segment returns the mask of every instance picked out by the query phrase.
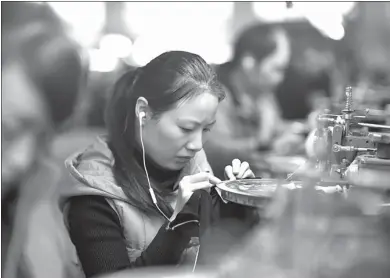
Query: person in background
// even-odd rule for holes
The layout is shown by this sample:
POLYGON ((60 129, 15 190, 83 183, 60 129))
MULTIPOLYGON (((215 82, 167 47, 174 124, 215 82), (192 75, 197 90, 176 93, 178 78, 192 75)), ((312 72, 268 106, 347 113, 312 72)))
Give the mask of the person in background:
POLYGON ((326 110, 334 108, 335 97, 341 93, 343 97, 346 84, 345 72, 346 62, 352 62, 351 56, 351 52, 346 46, 344 40, 340 41, 335 41, 324 35, 317 29, 308 22, 304 22, 287 23, 284 26, 291 39, 292 51, 293 55, 289 66, 286 71, 284 80, 278 87, 276 91, 276 95, 282 109, 282 117, 287 120, 292 121, 299 121, 305 124, 307 132, 316 128, 317 124, 316 117, 326 110))
MULTIPOLYGON (((220 215, 225 204, 214 190, 209 194, 210 188, 221 181, 214 176, 203 149, 216 120, 216 114, 225 93, 212 68, 198 55, 182 51, 170 51, 159 55, 143 67, 128 71, 116 82, 107 108, 106 119, 108 135, 99 137, 86 149, 71 156, 65 163, 73 179, 63 186, 61 202, 70 237, 77 251, 77 258, 87 278, 132 268, 167 265, 189 265, 194 268, 203 251, 202 236, 220 215)), ((235 160, 226 167, 225 178, 230 179, 255 177, 248 164, 235 160)))
POLYGON ((275 98, 274 91, 276 87, 284 78, 284 72, 290 60, 290 44, 289 39, 285 31, 276 25, 266 25, 254 25, 241 33, 234 45, 234 56, 232 61, 217 67, 218 78, 228 90, 227 100, 222 104, 217 117, 217 123, 210 137, 209 143, 204 146, 216 176, 222 177, 224 165, 233 158, 237 158, 243 161, 252 161, 252 155, 260 149, 272 149, 278 152, 289 140, 276 140, 285 131, 285 126, 281 118, 278 104, 275 98))
POLYGON ((134 67, 128 65, 123 61, 119 59, 118 65, 113 72, 90 72, 90 78, 88 84, 88 97, 84 100, 86 108, 85 111, 86 117, 86 123, 88 127, 95 128, 105 128, 104 112, 108 102, 110 95, 109 96, 110 89, 118 78, 120 76, 125 72, 129 70, 134 69, 134 67))
POLYGON ((45 4, 18 2, 3 2, 2 7, 2 166, 2 276, 10 278, 21 277, 72 277, 70 273, 65 273, 62 263, 65 253, 58 249, 62 242, 58 240, 60 222, 55 221, 52 199, 53 187, 58 178, 58 170, 51 159, 50 148, 52 139, 57 130, 71 115, 78 98, 79 88, 83 78, 83 64, 78 45, 65 34, 62 23, 51 9, 45 4))
POLYGON ((311 111, 315 111, 327 108, 329 108, 332 91, 332 69, 334 65, 334 56, 330 50, 320 50, 307 45, 303 51, 302 55, 294 61, 286 71, 286 77, 283 83, 277 89, 276 93, 279 101, 283 109, 283 118, 290 120, 305 119, 311 111))

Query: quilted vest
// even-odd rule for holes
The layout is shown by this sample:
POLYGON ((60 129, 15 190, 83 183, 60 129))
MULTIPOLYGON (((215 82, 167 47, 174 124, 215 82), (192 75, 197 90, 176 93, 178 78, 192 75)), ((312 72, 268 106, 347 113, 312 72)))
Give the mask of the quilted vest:
MULTIPOLYGON (((128 256, 131 262, 135 261, 148 246, 155 236, 165 221, 165 219, 162 215, 158 216, 145 213, 141 211, 130 203, 122 189, 115 181, 113 173, 114 157, 104 137, 98 137, 96 141, 84 151, 74 154, 65 161, 65 165, 71 175, 69 185, 61 189, 62 200, 65 222, 67 222, 67 205, 66 200, 73 196, 88 195, 96 195, 105 197, 108 203, 117 214, 120 221, 125 239, 128 256)), ((203 150, 191 159, 181 172, 179 177, 176 183, 179 183, 183 176, 199 173, 199 169, 212 171, 203 150)), ((181 256, 180 265, 193 265, 199 246, 191 241, 181 256)), ((166 201, 174 207, 176 201, 177 191, 166 197, 166 201)), ((80 265, 76 254, 74 251, 74 263, 80 265)))

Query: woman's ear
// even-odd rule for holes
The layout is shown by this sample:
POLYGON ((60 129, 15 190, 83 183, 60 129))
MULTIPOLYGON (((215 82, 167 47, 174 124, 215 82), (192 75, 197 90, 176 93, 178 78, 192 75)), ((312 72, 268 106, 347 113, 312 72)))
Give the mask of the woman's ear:
POLYGON ((138 117, 139 121, 142 115, 145 120, 147 118, 149 109, 148 108, 148 101, 143 97, 139 97, 136 102, 135 108, 135 112, 137 119, 138 117))

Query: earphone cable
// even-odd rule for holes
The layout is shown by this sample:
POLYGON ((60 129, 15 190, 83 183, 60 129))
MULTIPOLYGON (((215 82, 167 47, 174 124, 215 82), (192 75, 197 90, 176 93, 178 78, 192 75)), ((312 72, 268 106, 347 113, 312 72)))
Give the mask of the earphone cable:
POLYGON ((150 195, 151 193, 152 200, 156 207, 165 218, 169 221, 169 219, 159 207, 157 203, 157 200, 154 193, 154 190, 152 189, 148 173, 146 165, 145 150, 143 141, 142 130, 142 126, 140 121, 140 137, 142 149, 143 155, 143 162, 147 180, 148 181, 149 189, 150 195))
MULTIPOLYGON (((153 203, 154 203, 156 207, 163 216, 170 222, 170 220, 169 219, 159 207, 157 203, 157 200, 154 193, 153 189, 152 189, 148 173, 146 165, 145 150, 143 141, 142 130, 142 124, 140 119, 140 139, 142 148, 143 158, 143 162, 146 175, 149 187, 149 191, 151 195, 153 203)), ((192 272, 194 272, 196 268, 198 257, 200 248, 200 244, 199 246, 196 255, 193 267, 192 272)))
POLYGON ((197 264, 198 257, 200 249, 200 245, 199 244, 195 259, 193 267, 192 272, 196 272, 195 271, 197 264))

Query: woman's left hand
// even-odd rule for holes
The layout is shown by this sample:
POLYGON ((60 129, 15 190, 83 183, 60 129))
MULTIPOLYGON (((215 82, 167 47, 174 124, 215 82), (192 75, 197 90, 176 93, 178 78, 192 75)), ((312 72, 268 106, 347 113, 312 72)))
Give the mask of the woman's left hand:
POLYGON ((229 165, 225 167, 225 179, 233 180, 240 179, 250 178, 254 178, 255 176, 251 169, 250 168, 249 163, 245 161, 241 163, 240 159, 235 159, 232 161, 232 165, 229 165))

